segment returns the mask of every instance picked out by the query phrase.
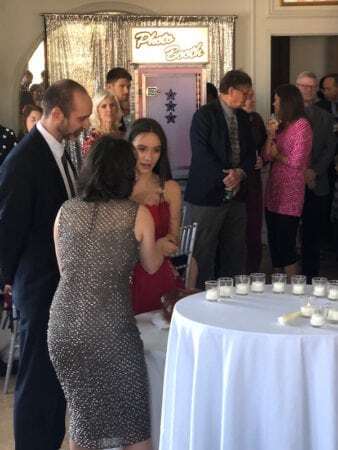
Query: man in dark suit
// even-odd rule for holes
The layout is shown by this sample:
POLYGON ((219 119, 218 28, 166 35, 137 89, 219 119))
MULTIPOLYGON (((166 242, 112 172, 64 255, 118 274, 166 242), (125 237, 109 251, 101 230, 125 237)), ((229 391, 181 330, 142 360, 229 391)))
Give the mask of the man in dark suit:
POLYGON ((191 220, 198 223, 198 228, 194 253, 198 266, 198 287, 203 288, 206 280, 215 278, 215 275, 221 276, 230 276, 243 273, 245 265, 245 234, 246 222, 245 193, 245 179, 248 173, 253 169, 256 158, 256 150, 247 113, 241 109, 251 88, 252 84, 250 77, 242 71, 234 70, 228 72, 221 81, 219 98, 205 105, 194 114, 190 132, 192 159, 185 195, 191 220), (217 250, 219 255, 219 273, 215 274, 215 263, 217 250))
POLYGON ((318 83, 315 73, 305 71, 299 74, 296 81, 296 84, 302 95, 305 106, 305 110, 311 122, 313 133, 313 139, 311 157, 309 166, 305 173, 306 188, 302 219, 302 273, 307 276, 307 281, 311 282, 312 277, 318 276, 320 267, 320 247, 321 225, 321 216, 323 208, 323 202, 329 193, 328 169, 334 158, 335 146, 335 138, 333 132, 333 116, 326 111, 314 104, 316 97, 316 92, 318 83))
POLYGON ((334 115, 338 117, 338 73, 333 73, 325 76, 323 80, 323 91, 325 99, 318 101, 316 104, 334 115))
POLYGON ((43 115, 39 123, 10 153, 0 169, 0 266, 2 282, 8 285, 12 285, 14 302, 20 314, 20 361, 15 393, 14 416, 14 426, 16 450, 55 450, 60 448, 63 440, 65 428, 65 399, 49 358, 47 343, 47 329, 50 305, 59 280, 59 274, 53 242, 53 224, 58 211, 63 202, 74 195, 74 175, 72 168, 64 154, 63 139, 77 136, 84 128, 89 126, 88 118, 92 109, 91 99, 84 88, 73 80, 61 80, 48 88, 43 98, 43 115))
MULTIPOLYGON (((338 157, 338 73, 329 73, 322 80, 324 99, 317 102, 316 105, 332 114, 334 118, 334 132, 336 141, 335 152, 336 157, 338 157)), ((330 215, 334 194, 334 188, 337 177, 334 163, 332 163, 329 168, 328 174, 329 180, 329 187, 330 193, 326 197, 323 210, 323 229, 322 238, 331 249, 334 244, 335 236, 334 238, 335 233, 330 219, 330 215)))

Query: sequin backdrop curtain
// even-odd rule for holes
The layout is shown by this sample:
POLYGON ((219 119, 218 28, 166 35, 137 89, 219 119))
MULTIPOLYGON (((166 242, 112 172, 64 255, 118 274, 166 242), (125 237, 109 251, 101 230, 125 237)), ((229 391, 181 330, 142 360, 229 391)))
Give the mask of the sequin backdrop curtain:
POLYGON ((220 79, 225 72, 233 68, 234 62, 234 44, 236 16, 145 16, 117 14, 44 14, 47 49, 47 66, 51 82, 64 78, 71 78, 85 86, 91 95, 98 89, 103 88, 105 84, 105 76, 109 69, 115 66, 125 67, 132 73, 134 68, 130 61, 131 53, 131 28, 135 26, 149 27, 154 26, 207 26, 209 30, 209 62, 206 66, 207 74, 207 79, 218 87, 220 79))

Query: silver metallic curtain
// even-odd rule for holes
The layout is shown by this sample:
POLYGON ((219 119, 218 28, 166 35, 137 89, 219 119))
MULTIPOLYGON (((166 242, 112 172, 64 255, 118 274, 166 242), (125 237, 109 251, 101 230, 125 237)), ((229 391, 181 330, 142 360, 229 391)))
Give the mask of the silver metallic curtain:
POLYGON ((123 67, 133 73, 133 66, 130 61, 131 49, 131 28, 135 26, 147 27, 156 26, 207 26, 209 30, 209 62, 206 67, 207 71, 207 80, 213 83, 218 87, 220 79, 225 72, 233 68, 234 62, 234 37, 236 16, 147 16, 116 14, 90 14, 86 15, 68 14, 44 14, 45 23, 47 50, 47 66, 51 82, 64 78, 71 78, 85 86, 91 95, 99 88, 105 87, 105 76, 109 69, 115 66, 123 67))

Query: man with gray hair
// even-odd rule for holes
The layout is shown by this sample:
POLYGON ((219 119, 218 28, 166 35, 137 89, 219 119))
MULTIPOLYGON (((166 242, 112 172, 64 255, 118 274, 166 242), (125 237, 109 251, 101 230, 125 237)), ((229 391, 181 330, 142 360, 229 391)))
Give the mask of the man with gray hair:
POLYGON ((307 276, 307 281, 311 283, 311 278, 319 275, 320 260, 321 213, 323 206, 323 200, 329 193, 328 169, 333 159, 335 150, 335 138, 333 132, 333 119, 332 115, 315 105, 317 86, 317 78, 315 74, 308 71, 304 71, 297 76, 296 84, 300 91, 304 99, 305 109, 311 123, 313 130, 313 139, 311 159, 309 166, 305 173, 306 189, 302 220, 303 224, 302 251, 302 273, 307 276))
POLYGON ((14 418, 15 450, 56 450, 60 448, 64 437, 65 427, 65 399, 49 357, 47 342, 47 330, 50 306, 59 280, 59 273, 53 241, 53 226, 58 211, 63 202, 74 196, 75 192, 73 167, 64 151, 63 139, 75 137, 85 128, 89 126, 88 119, 92 110, 91 100, 85 89, 74 80, 61 80, 50 86, 43 95, 43 117, 26 137, 10 152, 0 169, 0 272, 2 284, 7 287, 12 286, 13 299, 20 316, 20 361, 15 393, 14 418))

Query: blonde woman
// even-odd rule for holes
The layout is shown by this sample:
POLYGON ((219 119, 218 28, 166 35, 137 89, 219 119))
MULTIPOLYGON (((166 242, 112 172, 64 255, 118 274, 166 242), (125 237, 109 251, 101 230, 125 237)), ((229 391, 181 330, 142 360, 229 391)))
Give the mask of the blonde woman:
POLYGON ((112 135, 114 137, 119 138, 124 137, 118 129, 122 116, 122 112, 116 97, 108 91, 98 91, 93 98, 93 112, 90 118, 91 128, 88 136, 83 140, 82 151, 83 155, 86 156, 90 150, 94 142, 103 135, 108 134, 112 135))

